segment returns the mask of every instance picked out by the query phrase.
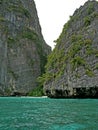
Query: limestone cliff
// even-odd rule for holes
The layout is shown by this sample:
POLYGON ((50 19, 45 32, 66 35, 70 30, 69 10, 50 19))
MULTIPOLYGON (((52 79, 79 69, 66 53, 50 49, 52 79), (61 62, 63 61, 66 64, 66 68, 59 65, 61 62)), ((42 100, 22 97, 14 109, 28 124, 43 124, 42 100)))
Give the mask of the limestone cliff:
POLYGON ((46 72, 43 76, 44 84, 44 90, 45 94, 51 97, 97 97, 98 99, 98 2, 96 1, 88 1, 82 6, 74 12, 73 16, 70 16, 70 20, 65 24, 62 32, 60 36, 55 42, 57 43, 55 48, 51 54, 48 58, 48 62, 46 66, 46 72))
POLYGON ((33 0, 0 0, 0 95, 14 95, 16 94, 25 95, 36 87, 37 87, 37 80, 38 76, 42 74, 44 70, 44 66, 46 62, 47 56, 50 52, 50 48, 45 42, 42 35, 38 17, 35 4, 33 0))

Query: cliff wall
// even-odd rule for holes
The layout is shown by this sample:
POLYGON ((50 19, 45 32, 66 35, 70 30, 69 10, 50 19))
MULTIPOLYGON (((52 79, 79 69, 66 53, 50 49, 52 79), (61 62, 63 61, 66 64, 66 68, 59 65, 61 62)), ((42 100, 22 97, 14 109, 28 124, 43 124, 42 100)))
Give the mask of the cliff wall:
POLYGON ((46 66, 46 72, 43 77, 44 81, 44 90, 45 94, 51 97, 97 97, 98 99, 98 2, 96 1, 88 1, 82 6, 74 12, 73 16, 70 16, 70 20, 65 24, 62 32, 60 36, 55 42, 57 43, 55 48, 51 54, 48 58, 48 62, 46 66))
POLYGON ((0 0, 0 95, 13 95, 17 94, 21 95, 25 95, 35 88, 38 85, 37 80, 38 76, 40 76, 44 71, 44 66, 46 62, 47 58, 47 56, 50 52, 50 48, 45 42, 42 35, 36 8, 35 4, 33 0, 0 0))

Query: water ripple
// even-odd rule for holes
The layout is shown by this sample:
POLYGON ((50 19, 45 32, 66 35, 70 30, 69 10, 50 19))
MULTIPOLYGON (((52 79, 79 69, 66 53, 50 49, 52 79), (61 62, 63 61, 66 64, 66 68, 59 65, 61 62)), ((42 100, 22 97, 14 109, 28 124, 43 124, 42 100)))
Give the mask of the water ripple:
POLYGON ((63 99, 57 100, 59 99, 38 98, 28 98, 24 97, 22 98, 18 98, 12 97, 14 98, 0 98, 0 130, 98 130, 98 100, 94 99, 63 99))

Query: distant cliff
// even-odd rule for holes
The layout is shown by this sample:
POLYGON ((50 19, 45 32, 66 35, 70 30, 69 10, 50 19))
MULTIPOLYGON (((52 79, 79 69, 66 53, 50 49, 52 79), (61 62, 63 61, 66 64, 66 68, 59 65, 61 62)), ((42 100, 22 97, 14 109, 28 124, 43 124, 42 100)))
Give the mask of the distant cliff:
POLYGON ((48 62, 46 66, 46 72, 43 76, 44 86, 44 93, 50 97, 78 97, 82 98, 87 97, 97 97, 98 99, 98 2, 96 1, 88 1, 82 6, 74 12, 73 16, 70 16, 70 20, 65 24, 62 32, 60 36, 55 42, 57 43, 55 48, 48 58, 48 62))
POLYGON ((47 58, 47 55, 50 53, 51 49, 45 42, 42 35, 38 17, 35 4, 33 0, 0 0, 0 95, 25 95, 35 88, 38 85, 37 80, 38 76, 40 76, 44 71, 44 66, 46 62, 47 58))

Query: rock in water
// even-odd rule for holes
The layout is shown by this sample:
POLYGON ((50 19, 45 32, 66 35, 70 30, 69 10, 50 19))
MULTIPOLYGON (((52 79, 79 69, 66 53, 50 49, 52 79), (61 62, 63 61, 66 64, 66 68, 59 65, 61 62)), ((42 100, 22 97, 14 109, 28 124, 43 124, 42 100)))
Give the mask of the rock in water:
POLYGON ((46 62, 47 56, 50 52, 51 49, 45 42, 42 35, 38 17, 35 4, 33 0, 0 0, 0 95, 25 95, 37 86, 37 80, 38 76, 42 74, 44 70, 44 66, 46 62))
POLYGON ((50 97, 55 97, 59 98, 66 97, 78 97, 82 98, 89 97, 94 98, 92 97, 98 98, 98 2, 96 1, 88 1, 82 6, 74 12, 73 16, 71 16, 69 21, 65 24, 62 32, 60 36, 55 42, 57 43, 55 48, 51 54, 50 56, 49 54, 48 62, 46 66, 46 72, 43 77, 44 79, 44 93, 50 97))

